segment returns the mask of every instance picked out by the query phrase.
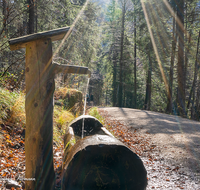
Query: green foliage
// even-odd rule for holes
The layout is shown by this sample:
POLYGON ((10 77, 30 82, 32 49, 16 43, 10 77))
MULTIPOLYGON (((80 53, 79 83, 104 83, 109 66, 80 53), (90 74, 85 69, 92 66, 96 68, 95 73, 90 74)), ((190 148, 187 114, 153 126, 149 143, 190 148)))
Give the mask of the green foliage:
MULTIPOLYGON (((100 7, 96 1, 89 2, 86 8, 75 25, 72 33, 62 45, 58 53, 54 57, 53 61, 63 64, 86 66, 94 73, 98 73, 98 76, 102 76, 100 81, 95 79, 91 86, 90 90, 100 101, 96 104, 101 104, 109 106, 113 105, 114 97, 118 103, 119 90, 120 62, 120 50, 123 46, 122 62, 123 104, 124 107, 133 107, 134 91, 134 47, 136 42, 137 86, 137 108, 143 108, 146 95, 147 77, 148 70, 151 70, 151 110, 165 112, 167 97, 166 89, 152 44, 148 29, 141 4, 140 0, 133 0, 129 1, 125 0, 119 1, 112 0, 107 4, 103 0, 104 5, 100 7), (126 7, 123 44, 121 44, 122 20, 122 6, 125 2, 126 7), (133 35, 136 26, 136 39, 133 35)), ((8 43, 9 39, 21 36, 27 35, 29 15, 28 14, 28 4, 26 0, 7 0, 5 5, 0 7, 0 77, 0 86, 13 91, 24 87, 25 50, 20 50, 11 52, 8 43)), ((173 32, 173 17, 170 11, 169 11, 164 3, 169 2, 173 11, 177 11, 176 1, 164 1, 153 0, 151 1, 142 1, 145 5, 150 26, 164 73, 168 82, 171 63, 173 32)), ((70 0, 51 1, 47 0, 35 1, 35 32, 39 32, 72 25, 80 12, 82 6, 72 4, 70 0)), ((186 80, 185 88, 186 92, 186 103, 187 103, 194 77, 198 33, 200 28, 199 15, 199 0, 185 1, 184 21, 186 34, 184 38, 185 46, 185 50, 186 80)), ((10 94, 0 106, 1 110, 0 113, 3 119, 8 119, 12 120, 12 109, 22 106, 20 99, 20 95, 12 99, 10 94), (19 97, 18 106, 14 106, 19 97)), ((75 88, 83 92, 86 81, 84 76, 67 75, 65 85, 70 88, 75 88)), ((177 75, 177 61, 178 57, 176 52, 173 69, 174 73, 174 79, 172 87, 172 96, 173 102, 176 101, 178 84, 177 75)), ((71 100, 59 100, 69 109, 73 108, 77 99, 75 96, 71 96, 71 100)), ((196 85, 196 95, 190 100, 196 104, 200 105, 197 94, 199 79, 198 75, 196 85)), ((53 43, 53 53, 60 44, 60 40, 53 43)), ((3 102, 3 96, 1 90, 1 98, 3 102)), ((19 120, 14 122, 19 124, 19 120)))
POLYGON ((69 123, 73 120, 75 119, 74 115, 70 112, 66 110, 62 107, 58 106, 54 106, 54 135, 53 137, 56 142, 61 142, 62 140, 62 134, 63 136, 65 132, 69 123))
POLYGON ((104 118, 99 114, 98 109, 97 107, 94 107, 89 110, 89 115, 90 115, 96 118, 104 125, 104 118))

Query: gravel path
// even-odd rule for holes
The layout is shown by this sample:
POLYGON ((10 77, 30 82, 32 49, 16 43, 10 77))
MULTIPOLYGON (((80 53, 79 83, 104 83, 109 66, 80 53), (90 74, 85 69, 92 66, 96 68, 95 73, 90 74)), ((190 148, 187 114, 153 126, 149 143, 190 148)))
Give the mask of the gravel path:
POLYGON ((160 113, 142 110, 124 108, 110 107, 105 108, 101 108, 101 110, 106 111, 111 119, 117 120, 125 124, 129 130, 135 130, 142 135, 146 134, 145 135, 151 142, 151 144, 157 147, 152 154, 153 160, 154 161, 150 162, 148 157, 145 156, 145 152, 141 158, 144 163, 148 173, 148 185, 147 189, 170 189, 174 190, 178 189, 195 190, 200 190, 200 122, 197 122, 179 117, 160 113))

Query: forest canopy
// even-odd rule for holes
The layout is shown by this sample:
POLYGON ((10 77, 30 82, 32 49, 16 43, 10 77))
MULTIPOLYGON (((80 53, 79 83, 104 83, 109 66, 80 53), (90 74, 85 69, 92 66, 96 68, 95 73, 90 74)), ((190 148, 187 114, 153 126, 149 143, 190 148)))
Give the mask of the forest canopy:
MULTIPOLYGON (((89 94, 94 94, 94 101, 96 105, 127 107, 132 108, 149 110, 179 115, 197 120, 200 120, 200 74, 199 49, 200 27, 200 4, 198 0, 151 0, 147 1, 141 0, 112 0, 108 1, 102 0, 79 1, 71 0, 60 0, 56 1, 52 0, 20 0, 16 1, 10 0, 1 0, 0 13, 0 72, 1 88, 5 88, 11 91, 20 91, 24 90, 25 82, 25 49, 10 51, 9 44, 10 39, 35 33, 73 25, 73 31, 69 37, 62 45, 58 52, 53 56, 53 63, 76 65, 89 67, 92 72, 91 83, 89 89, 89 94)), ((63 85, 83 91, 86 81, 83 76, 66 75, 60 76, 61 80, 58 85, 63 86, 63 85)), ((59 41, 53 43, 53 51, 55 52, 61 42, 59 41)))

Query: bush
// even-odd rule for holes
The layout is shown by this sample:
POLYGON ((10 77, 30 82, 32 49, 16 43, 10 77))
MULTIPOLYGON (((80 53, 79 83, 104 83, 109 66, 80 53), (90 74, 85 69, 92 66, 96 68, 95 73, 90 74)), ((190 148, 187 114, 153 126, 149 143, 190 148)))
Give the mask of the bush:
POLYGON ((97 107, 94 107, 89 110, 89 115, 90 115, 96 118, 104 125, 104 121, 103 117, 99 114, 98 109, 97 107))

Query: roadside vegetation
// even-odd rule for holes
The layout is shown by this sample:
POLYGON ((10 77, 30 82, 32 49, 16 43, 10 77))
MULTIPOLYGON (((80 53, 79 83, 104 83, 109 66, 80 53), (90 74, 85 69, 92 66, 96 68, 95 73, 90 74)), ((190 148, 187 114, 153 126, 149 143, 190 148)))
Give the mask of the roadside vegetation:
MULTIPOLYGON (((0 182, 0 189, 11 186, 16 187, 16 182, 21 187, 18 189, 24 189, 25 185, 23 181, 17 180, 17 175, 24 179, 25 175, 25 131, 26 127, 25 104, 25 93, 16 91, 12 92, 0 86, 0 157, 1 161, 0 166, 0 176, 4 177, 8 179, 15 179, 14 183, 10 181, 11 185, 7 184, 3 181, 0 182)), ((59 176, 62 164, 63 142, 63 136, 67 127, 70 122, 83 112, 75 112, 74 105, 74 98, 68 98, 66 101, 65 96, 61 97, 61 92, 66 91, 66 97, 73 97, 74 94, 76 94, 76 90, 70 90, 62 89, 55 92, 55 95, 57 95, 57 100, 62 104, 54 105, 53 138, 54 147, 53 145, 54 156, 54 164, 56 175, 59 176), (66 109, 65 104, 73 106, 72 107, 68 106, 66 109), (73 103, 67 102, 73 99, 73 103)))
MULTIPOLYGON (((10 128, 11 130, 15 128, 19 129, 23 129, 26 127, 25 106, 25 95, 23 92, 19 92, 15 91, 11 92, 10 91, 3 88, 0 88, 0 124, 2 129, 2 126, 6 126, 10 128)), ((63 135, 67 125, 74 119, 82 113, 79 110, 75 112, 76 103, 78 98, 74 98, 77 91, 72 89, 66 89, 62 88, 55 92, 57 99, 61 104, 59 105, 55 105, 54 108, 54 140, 58 143, 61 139, 59 138, 63 135), (70 97, 74 97, 72 98, 70 100, 70 97)), ((81 92, 78 92, 78 94, 82 97, 82 96, 81 92)))
POLYGON ((104 126, 105 122, 104 118, 100 115, 97 107, 93 107, 89 110, 88 114, 96 118, 97 118, 104 126))

